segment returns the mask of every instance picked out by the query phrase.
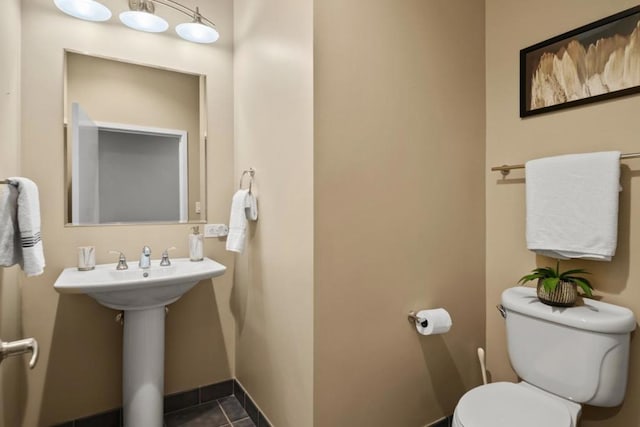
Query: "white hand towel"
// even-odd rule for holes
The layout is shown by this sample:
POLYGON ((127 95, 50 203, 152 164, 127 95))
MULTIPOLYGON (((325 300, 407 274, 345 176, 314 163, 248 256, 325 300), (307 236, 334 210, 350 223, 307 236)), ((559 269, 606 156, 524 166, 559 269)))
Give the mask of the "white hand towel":
POLYGON ((258 217, 257 199, 252 193, 248 193, 245 199, 245 214, 247 219, 253 221, 257 221, 258 217))
POLYGON ((243 189, 236 192, 232 199, 229 227, 229 232, 227 237, 226 250, 241 253, 242 253, 245 245, 247 229, 247 219, 257 220, 257 202, 254 196, 250 193, 248 189, 243 189))
POLYGON ((5 267, 9 267, 22 262, 22 253, 18 229, 17 216, 17 201, 18 193, 17 186, 10 184, 5 185, 0 185, 0 266, 5 267))
POLYGON ((618 198, 620 188, 620 151, 565 155, 534 160, 526 163, 526 236, 528 249, 540 254, 560 259, 579 258, 594 260, 609 261, 615 254, 617 243, 618 198))

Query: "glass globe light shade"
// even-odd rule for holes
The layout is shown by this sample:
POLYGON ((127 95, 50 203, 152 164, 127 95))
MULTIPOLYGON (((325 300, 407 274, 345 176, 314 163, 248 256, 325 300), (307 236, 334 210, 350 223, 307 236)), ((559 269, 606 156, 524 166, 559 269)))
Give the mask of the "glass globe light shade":
POLYGON ((192 22, 190 23, 184 23, 177 25, 175 30, 180 37, 191 42, 202 43, 212 43, 218 40, 220 34, 215 29, 207 25, 197 22, 192 22))
POLYGON ((167 21, 156 15, 147 12, 139 11, 127 11, 120 13, 119 17, 121 22, 130 28, 141 31, 158 33, 166 31, 168 27, 167 21))
POLYGON ((76 18, 90 21, 99 22, 106 21, 110 19, 112 15, 110 10, 105 6, 98 2, 93 0, 54 0, 54 3, 58 9, 67 14, 76 18))

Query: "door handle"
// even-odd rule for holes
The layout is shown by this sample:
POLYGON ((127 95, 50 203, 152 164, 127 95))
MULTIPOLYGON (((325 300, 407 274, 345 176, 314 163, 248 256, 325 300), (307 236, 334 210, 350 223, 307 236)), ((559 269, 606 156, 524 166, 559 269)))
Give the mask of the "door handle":
POLYGON ((20 340, 8 342, 4 342, 0 339, 0 362, 6 358, 11 356, 15 356, 31 352, 32 354, 31 358, 29 362, 29 366, 32 370, 36 365, 39 353, 37 341, 33 338, 29 338, 20 340))

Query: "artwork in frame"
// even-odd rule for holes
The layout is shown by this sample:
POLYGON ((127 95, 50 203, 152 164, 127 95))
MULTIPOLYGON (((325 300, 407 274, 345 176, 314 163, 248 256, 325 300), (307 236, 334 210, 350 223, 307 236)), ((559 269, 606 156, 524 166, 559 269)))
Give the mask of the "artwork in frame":
POLYGON ((589 24, 526 48, 520 51, 520 118, 640 92, 640 5, 589 24))

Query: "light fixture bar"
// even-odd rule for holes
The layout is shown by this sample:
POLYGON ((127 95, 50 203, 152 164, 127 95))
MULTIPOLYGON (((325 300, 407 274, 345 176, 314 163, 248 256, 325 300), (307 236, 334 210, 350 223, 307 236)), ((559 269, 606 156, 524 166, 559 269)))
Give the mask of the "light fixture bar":
MULTIPOLYGON (((176 26, 175 30, 178 35, 185 40, 197 43, 212 43, 218 40, 219 34, 215 27, 215 25, 212 21, 201 15, 198 6, 194 10, 174 0, 141 0, 144 1, 152 1, 180 12, 192 18, 191 22, 180 24, 176 26)), ((132 1, 141 1, 139 0, 129 0, 132 1)))
POLYGON ((194 19, 204 21, 215 28, 215 24, 210 20, 204 16, 200 14, 199 10, 196 7, 196 10, 190 8, 174 0, 151 0, 152 2, 161 4, 161 5, 169 7, 186 15, 194 19))

